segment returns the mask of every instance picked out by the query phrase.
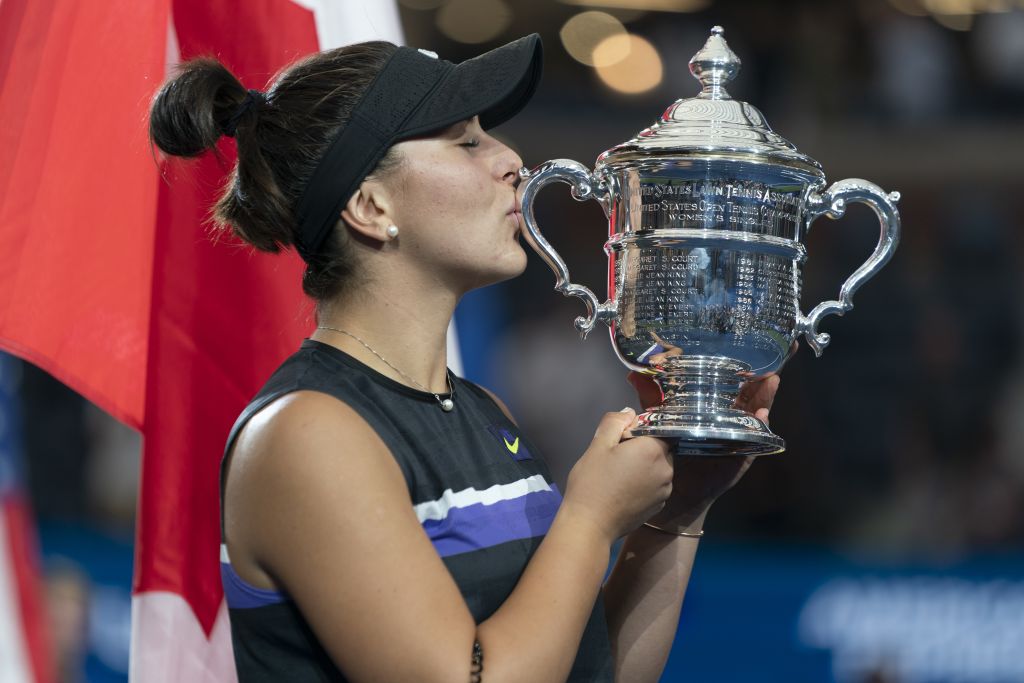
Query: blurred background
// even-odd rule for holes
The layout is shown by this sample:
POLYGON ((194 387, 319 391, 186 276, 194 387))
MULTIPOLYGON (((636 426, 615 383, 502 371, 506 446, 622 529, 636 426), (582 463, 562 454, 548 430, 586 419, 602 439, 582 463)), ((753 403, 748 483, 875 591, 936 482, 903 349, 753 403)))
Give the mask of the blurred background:
MULTIPOLYGON (((762 110, 773 129, 823 165, 829 181, 858 176, 902 193, 903 240, 892 263, 857 293, 853 312, 823 324, 834 340, 819 360, 805 345, 784 370, 771 427, 789 442, 786 454, 761 458, 741 483, 712 508, 665 681, 1024 682, 1024 389, 1024 360, 1020 350, 1024 306, 1024 3, 1019 0, 862 0, 842 2, 686 0, 399 0, 406 42, 457 62, 531 32, 543 35, 546 65, 540 90, 523 114, 494 132, 533 167, 551 158, 572 158, 591 167, 598 154, 647 128, 672 101, 699 92, 686 64, 717 23, 744 66, 728 91, 762 110)), ((127 675, 132 540, 141 438, 30 364, 7 358, 1 374, 12 387, 31 502, 40 527, 50 611, 64 681, 124 681, 127 675)), ((638 402, 602 329, 582 342, 571 324, 583 306, 554 292, 551 270, 533 253, 523 277, 468 295, 457 314, 465 375, 501 394, 560 479, 585 449, 601 414, 638 402)), ((804 310, 836 295, 842 282, 870 253, 878 237, 877 221, 867 208, 854 205, 840 221, 818 220, 809 236, 802 302, 804 310)), ((578 203, 559 185, 538 199, 537 220, 567 262, 574 280, 601 294, 606 286, 606 224, 597 203, 578 203)))

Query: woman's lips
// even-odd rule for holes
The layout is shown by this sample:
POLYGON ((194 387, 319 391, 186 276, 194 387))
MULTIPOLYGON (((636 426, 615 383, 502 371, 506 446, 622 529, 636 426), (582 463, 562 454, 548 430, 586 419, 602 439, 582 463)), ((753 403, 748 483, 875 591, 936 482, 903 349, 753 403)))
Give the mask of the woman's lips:
POLYGON ((508 210, 507 214, 515 224, 516 228, 514 238, 518 239, 521 232, 523 223, 520 211, 520 196, 517 191, 512 204, 508 210))

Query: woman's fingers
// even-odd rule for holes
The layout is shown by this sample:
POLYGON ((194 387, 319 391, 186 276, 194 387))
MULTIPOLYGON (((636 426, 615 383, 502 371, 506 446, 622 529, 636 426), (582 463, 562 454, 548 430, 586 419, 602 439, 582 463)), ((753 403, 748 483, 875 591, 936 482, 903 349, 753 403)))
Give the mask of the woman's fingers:
POLYGON ((609 448, 620 442, 625 431, 630 428, 636 417, 635 411, 628 407, 619 412, 605 414, 598 426, 593 439, 593 443, 609 448))
MULTIPOLYGON (((768 416, 780 384, 780 376, 772 374, 754 382, 746 382, 741 386, 740 393, 735 403, 736 407, 753 415, 767 424, 768 416)), ((793 355, 799 347, 799 343, 795 340, 790 347, 789 356, 793 355)))
POLYGON ((780 378, 776 375, 770 375, 760 380, 744 383, 736 402, 736 407, 759 417, 762 410, 766 416, 771 408, 780 383, 780 378))

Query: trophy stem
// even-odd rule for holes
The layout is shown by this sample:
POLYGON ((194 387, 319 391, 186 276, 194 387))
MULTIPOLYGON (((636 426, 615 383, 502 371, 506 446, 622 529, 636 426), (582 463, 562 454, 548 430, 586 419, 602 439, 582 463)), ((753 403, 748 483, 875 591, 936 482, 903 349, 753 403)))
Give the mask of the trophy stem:
POLYGON ((725 358, 694 358, 668 365, 655 379, 664 394, 663 407, 699 413, 720 412, 731 409, 739 393, 741 381, 741 373, 749 371, 747 366, 725 358))
POLYGON ((656 366, 658 373, 654 378, 663 391, 664 399, 661 405, 640 415, 638 427, 632 430, 633 435, 665 438, 673 442, 676 455, 759 455, 779 453, 785 450, 785 441, 770 431, 764 422, 743 411, 733 407, 743 381, 750 372, 750 367, 726 357, 669 357, 656 366))

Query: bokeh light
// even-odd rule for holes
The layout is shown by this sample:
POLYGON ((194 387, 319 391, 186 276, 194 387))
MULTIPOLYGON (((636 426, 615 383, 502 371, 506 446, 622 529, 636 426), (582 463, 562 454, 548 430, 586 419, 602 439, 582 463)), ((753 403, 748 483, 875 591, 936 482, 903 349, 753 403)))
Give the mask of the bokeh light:
POLYGON ((638 94, 652 89, 661 83, 664 69, 661 57, 654 46, 644 38, 631 34, 611 36, 600 43, 594 50, 594 62, 605 63, 625 50, 629 53, 625 58, 606 66, 596 67, 597 74, 606 85, 616 91, 627 94, 638 94))
POLYGON ((953 30, 962 31, 967 31, 972 28, 974 21, 974 14, 944 14, 936 13, 932 16, 936 22, 945 27, 953 30))
POLYGON ((929 12, 939 15, 964 15, 987 12, 1001 12, 1010 10, 1008 4, 1005 0, 921 0, 923 5, 929 12))
POLYGON ((499 36, 508 26, 511 20, 512 10, 504 0, 450 0, 439 11, 437 17, 437 26, 440 31, 450 38, 462 43, 475 44, 487 42, 499 36))
POLYGON ((587 11, 575 15, 564 24, 559 33, 563 45, 567 53, 576 60, 589 66, 609 66, 627 57, 629 53, 629 41, 619 41, 613 46, 619 48, 618 52, 608 49, 602 50, 600 62, 595 61, 595 48, 609 37, 626 35, 626 29, 619 20, 607 13, 598 11, 587 11))

